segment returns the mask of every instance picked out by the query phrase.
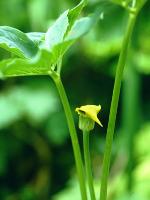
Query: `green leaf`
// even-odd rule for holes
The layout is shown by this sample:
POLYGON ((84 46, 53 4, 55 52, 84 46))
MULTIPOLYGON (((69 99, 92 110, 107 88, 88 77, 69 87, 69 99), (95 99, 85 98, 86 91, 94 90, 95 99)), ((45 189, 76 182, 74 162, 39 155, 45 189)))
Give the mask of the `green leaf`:
POLYGON ((63 56, 64 54, 73 43, 80 37, 84 35, 89 31, 90 31, 93 26, 94 26, 98 19, 100 14, 99 13, 99 8, 94 14, 88 17, 84 17, 79 20, 77 20, 74 24, 71 29, 61 43, 59 43, 53 47, 52 51, 51 51, 53 63, 53 65, 56 65, 60 56, 63 56))
POLYGON ((62 42, 65 34, 67 30, 68 24, 69 26, 68 19, 68 10, 64 12, 55 22, 48 30, 46 33, 45 38, 45 46, 48 50, 52 50, 53 47, 58 44, 62 42))
POLYGON ((65 38, 65 36, 69 23, 68 12, 70 11, 65 11, 56 21, 49 29, 45 35, 42 33, 27 33, 27 38, 34 44, 40 45, 40 41, 41 43, 41 47, 40 47, 38 52, 35 56, 30 59, 19 58, 4 60, 0 63, 0 72, 1 72, 0 76, 3 77, 19 76, 42 75, 47 75, 49 70, 54 69, 57 64, 59 60, 70 46, 80 37, 89 31, 93 26, 98 19, 99 17, 99 11, 95 12, 94 14, 89 17, 85 17, 78 20, 74 23, 75 18, 76 18, 84 4, 82 2, 71 12, 70 17, 72 14, 72 18, 70 18, 72 26, 70 31, 67 34, 65 38), (41 41, 44 39, 45 37, 45 41, 41 41))
POLYGON ((77 6, 70 10, 68 14, 69 24, 67 32, 70 30, 76 20, 80 14, 84 6, 85 6, 86 2, 85 0, 82 0, 77 6))
POLYGON ((58 52, 60 52, 62 57, 63 55, 74 42, 79 38, 84 35, 89 31, 90 31, 93 26, 94 26, 97 21, 99 17, 99 12, 96 12, 96 13, 90 16, 91 17, 87 17, 81 18, 82 19, 76 21, 73 26, 69 32, 66 37, 65 37, 63 42, 56 45, 54 47, 52 50, 53 60, 55 63, 56 64, 58 60, 58 52), (61 49, 61 52, 60 51, 61 49))
POLYGON ((33 41, 28 38, 26 34, 17 29, 11 27, 5 26, 0 26, 0 47, 1 47, 12 53, 13 53, 18 56, 22 58, 31 58, 37 54, 38 48, 33 41))
POLYGON ((96 14, 94 14, 89 17, 84 17, 80 19, 75 22, 72 28, 68 34, 65 38, 65 41, 70 41, 75 40, 87 33, 89 31, 90 31, 93 26, 94 26, 98 19, 100 15, 99 11, 98 10, 94 13, 96 14))
POLYGON ((49 54, 51 53, 47 51, 42 49, 43 50, 40 50, 36 57, 32 58, 34 59, 27 60, 29 59, 13 58, 1 61, 0 64, 1 77, 5 77, 20 76, 40 75, 47 75, 47 73, 50 69, 54 61, 53 62, 52 54, 49 54))
POLYGON ((68 41, 77 39, 85 34, 91 30, 100 17, 104 12, 104 10, 107 10, 107 13, 110 6, 110 2, 107 2, 103 1, 105 2, 101 1, 99 7, 95 10, 94 14, 93 14, 88 17, 84 17, 76 21, 72 27, 70 31, 65 38, 65 41, 68 41))
POLYGON ((43 40, 44 42, 45 37, 45 33, 39 32, 29 32, 31 33, 26 33, 26 34, 30 40, 32 40, 35 44, 39 45, 43 40))
POLYGON ((68 10, 63 13, 56 21, 53 25, 54 26, 50 27, 45 36, 45 45, 52 53, 56 64, 60 58, 60 56, 61 58, 66 50, 67 50, 68 46, 64 40, 65 37, 70 30, 85 4, 85 2, 86 1, 82 0, 78 5, 69 11, 68 10))

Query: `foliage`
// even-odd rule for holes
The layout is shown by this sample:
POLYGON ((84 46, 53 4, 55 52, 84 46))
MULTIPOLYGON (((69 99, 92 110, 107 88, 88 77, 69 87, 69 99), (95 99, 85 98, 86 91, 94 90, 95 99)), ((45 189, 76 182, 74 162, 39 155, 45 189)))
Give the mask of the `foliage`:
POLYGON ((20 58, 4 60, 0 63, 1 76, 14 76, 33 75, 48 74, 48 71, 55 68, 57 64, 62 57, 64 53, 75 40, 83 35, 90 30, 93 25, 93 22, 97 20, 99 13, 90 17, 86 17, 76 21, 76 18, 79 14, 84 4, 84 1, 77 6, 73 9, 65 11, 55 22, 47 31, 45 34, 35 33, 28 33, 26 34, 16 29, 10 27, 0 26, 0 41, 1 47, 20 57, 20 58))

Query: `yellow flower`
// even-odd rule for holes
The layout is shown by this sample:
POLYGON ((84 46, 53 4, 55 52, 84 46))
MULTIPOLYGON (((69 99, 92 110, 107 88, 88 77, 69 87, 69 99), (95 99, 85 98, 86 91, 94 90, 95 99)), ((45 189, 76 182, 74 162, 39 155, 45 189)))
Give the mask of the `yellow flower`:
POLYGON ((99 119, 98 119, 97 115, 100 111, 101 110, 101 106, 99 104, 98 106, 94 105, 86 105, 84 106, 79 107, 81 108, 76 108, 75 111, 78 112, 79 115, 82 115, 91 119, 95 122, 99 124, 99 125, 103 127, 103 126, 99 119))

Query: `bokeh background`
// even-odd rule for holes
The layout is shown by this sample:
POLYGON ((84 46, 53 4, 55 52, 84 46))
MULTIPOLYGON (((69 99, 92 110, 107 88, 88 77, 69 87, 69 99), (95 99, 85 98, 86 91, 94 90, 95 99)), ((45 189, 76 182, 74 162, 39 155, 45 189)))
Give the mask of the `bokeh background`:
MULTIPOLYGON (((39 76, 41 77, 32 77, 12 78, 4 80, 0 80, 0 200, 6 200, 79 200, 80 198, 71 143, 64 113, 55 86, 49 77, 39 76)), ((112 155, 109 184, 109 191, 108 200, 150 200, 150 79, 150 1, 148 0, 138 18, 133 35, 127 63, 124 75, 117 118, 112 155)), ((98 194, 99 188, 103 151, 104 153, 105 138, 112 92, 117 61, 121 46, 124 33, 126 28, 127 14, 122 8, 116 5, 112 5, 109 10, 104 11, 103 15, 93 30, 77 42, 66 54, 63 61, 62 79, 71 105, 78 132, 78 135, 82 150, 82 137, 81 133, 78 129, 78 116, 74 111, 77 106, 88 104, 101 104, 102 110, 99 116, 103 124, 104 128, 96 127, 90 137, 90 143, 93 171, 95 179, 95 187, 98 194)), ((49 26, 63 11, 76 5, 80 1, 62 0, 0 0, 0 25, 12 26, 26 32, 38 31, 45 32, 49 26)), ((94 12, 100 0, 90 0, 88 5, 81 14, 84 15, 94 12)), ((0 59, 8 58, 10 55, 4 50, 0 49, 0 59)))

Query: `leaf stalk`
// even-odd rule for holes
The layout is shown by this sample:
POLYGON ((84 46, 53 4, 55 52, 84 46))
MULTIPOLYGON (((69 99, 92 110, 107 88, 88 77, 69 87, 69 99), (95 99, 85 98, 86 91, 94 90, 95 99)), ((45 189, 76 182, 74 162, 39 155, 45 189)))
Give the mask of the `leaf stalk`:
POLYGON ((54 71, 50 71, 49 74, 53 80, 56 86, 59 93, 60 97, 65 113, 69 130, 71 138, 71 140, 73 148, 74 155, 76 167, 77 168, 77 172, 80 186, 80 189, 82 200, 87 200, 86 188, 85 181, 85 176, 83 168, 83 163, 82 161, 80 148, 77 135, 73 118, 70 106, 65 90, 59 74, 54 71))

